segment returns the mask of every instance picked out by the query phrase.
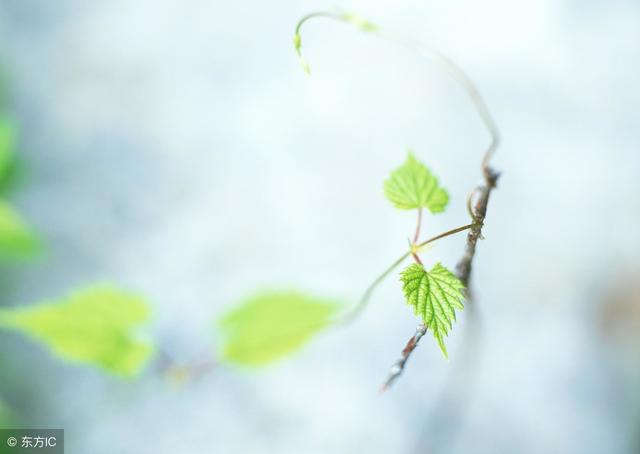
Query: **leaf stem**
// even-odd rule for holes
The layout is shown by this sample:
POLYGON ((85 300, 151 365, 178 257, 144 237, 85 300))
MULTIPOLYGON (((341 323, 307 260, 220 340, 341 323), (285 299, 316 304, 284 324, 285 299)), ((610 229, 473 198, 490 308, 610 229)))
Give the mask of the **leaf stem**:
POLYGON ((418 215, 416 228, 414 238, 412 244, 411 242, 411 247, 412 255, 417 264, 423 265, 417 253, 417 244, 420 232, 421 225, 422 221, 422 207, 418 207, 418 215))
POLYGON ((418 241, 420 231, 422 219, 422 207, 418 208, 418 217, 416 229, 413 242, 415 245, 418 241))
POLYGON ((342 323, 346 324, 356 319, 367 305, 375 288, 394 270, 412 253, 409 251, 404 254, 400 257, 379 276, 369 285, 358 302, 352 310, 348 312, 346 316, 343 318, 342 323))
POLYGON ((421 248, 442 238, 479 226, 481 224, 472 223, 467 225, 446 231, 438 235, 428 239, 416 245, 416 248, 421 248))
POLYGON ((368 303, 376 287, 410 255, 414 255, 414 250, 425 246, 438 240, 472 228, 478 224, 469 224, 457 228, 446 231, 438 235, 428 239, 416 245, 415 242, 412 246, 411 249, 400 257, 394 262, 379 276, 370 284, 356 304, 344 317, 341 322, 345 324, 349 323, 356 319, 364 309, 368 303))

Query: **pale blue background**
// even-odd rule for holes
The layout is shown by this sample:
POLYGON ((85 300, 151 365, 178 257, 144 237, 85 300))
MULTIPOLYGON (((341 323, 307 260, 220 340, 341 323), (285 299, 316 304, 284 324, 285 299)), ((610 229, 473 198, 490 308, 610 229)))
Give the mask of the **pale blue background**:
MULTIPOLYGON (((440 69, 391 44, 324 20, 308 24, 303 46, 314 73, 310 79, 301 71, 290 42, 295 21, 308 10, 342 7, 446 52, 476 81, 501 127, 504 141, 493 163, 504 173, 491 204, 474 278, 482 320, 482 336, 467 370, 459 371, 465 314, 449 337, 451 363, 444 362, 431 337, 424 340, 394 391, 380 396, 376 390, 416 323, 393 277, 381 287, 365 315, 352 326, 322 335, 301 354, 257 374, 221 367, 199 382, 177 388, 150 374, 138 383, 121 382, 85 368, 63 364, 21 338, 3 335, 3 347, 16 376, 0 393, 5 400, 20 406, 34 426, 65 427, 68 452, 115 453, 515 453, 630 453, 637 428, 639 318, 625 330, 602 330, 608 294, 618 285, 623 291, 640 280, 640 115, 640 4, 633 1, 490 0, 301 2, 125 0, 107 2, 0 0, 0 61, 10 83, 13 107, 23 127, 22 148, 28 179, 12 199, 47 241, 49 251, 43 262, 2 271, 7 304, 25 304, 101 280, 113 281, 148 294, 156 311, 155 332, 163 346, 183 360, 198 357, 216 342, 210 320, 256 288, 293 285, 321 294, 354 300, 372 278, 403 251, 414 224, 413 215, 394 211, 382 195, 381 182, 403 160, 407 145, 432 167, 453 196, 447 214, 425 219, 425 235, 466 223, 465 196, 479 180, 478 165, 488 138, 463 91, 440 69), (435 410, 447 384, 463 374, 462 420, 435 410)), ((462 237, 442 241, 424 260, 454 265, 464 245, 462 237)))

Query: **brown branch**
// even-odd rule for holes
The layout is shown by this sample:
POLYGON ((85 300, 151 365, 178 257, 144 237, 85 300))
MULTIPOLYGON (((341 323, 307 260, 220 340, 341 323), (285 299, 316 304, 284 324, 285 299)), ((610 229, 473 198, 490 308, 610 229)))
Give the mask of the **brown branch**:
MULTIPOLYGON (((299 57, 302 57, 300 36, 302 25, 307 21, 316 17, 324 17, 357 25, 363 31, 374 32, 384 38, 402 45, 415 52, 424 58, 432 59, 444 69, 466 92, 473 104, 481 120, 491 136, 491 142, 483 157, 481 166, 485 184, 473 191, 468 200, 468 208, 473 221, 472 225, 465 227, 470 229, 464 254, 456 266, 456 273, 467 289, 467 302, 471 299, 468 287, 478 239, 482 238, 482 229, 491 192, 496 186, 499 174, 489 167, 489 163, 499 144, 499 132, 486 104, 472 80, 466 75, 464 71, 445 55, 435 49, 416 44, 380 30, 379 28, 364 20, 355 20, 353 15, 322 12, 316 12, 304 16, 298 23, 295 30, 294 45, 299 57), (471 203, 474 196, 478 197, 474 208, 471 203)), ((397 266, 411 254, 417 263, 421 263, 417 253, 418 249, 430 242, 461 230, 451 231, 420 244, 416 244, 421 222, 421 212, 419 212, 418 224, 410 252, 402 257, 369 287, 353 313, 347 320, 351 320, 366 304, 374 288, 397 266)), ((408 359, 428 329, 426 325, 420 324, 402 352, 402 356, 393 364, 389 375, 382 388, 387 389, 402 373, 408 359)))
POLYGON ((424 324, 420 324, 417 328, 415 334, 410 338, 402 352, 400 357, 390 369, 388 377, 381 387, 381 392, 385 392, 402 373, 406 363, 414 349, 416 348, 421 338, 425 335, 428 328, 424 324))
POLYGON ((496 187, 499 174, 487 166, 483 170, 485 177, 485 184, 478 188, 479 195, 477 201, 473 207, 474 220, 476 225, 471 228, 467 236, 467 241, 464 254, 456 266, 456 272, 457 276, 468 290, 469 281, 471 276, 473 260, 475 256, 478 239, 482 239, 482 229, 486 215, 489 200, 492 190, 496 187))
MULTIPOLYGON (((462 282, 467 290, 467 301, 471 301, 471 294, 469 290, 469 283, 478 240, 482 238, 482 231, 489 201, 492 190, 496 188, 499 174, 490 167, 485 155, 483 161, 482 170, 484 178, 484 184, 474 190, 473 194, 478 193, 477 200, 472 209, 473 224, 469 230, 464 254, 456 266, 456 275, 462 282)), ((410 338, 397 361, 391 367, 387 377, 380 390, 385 391, 392 385, 403 372, 409 358, 417 346, 420 340, 426 333, 429 327, 422 323, 417 328, 415 334, 410 338)), ((486 155, 490 155, 497 145, 497 135, 486 155)))
MULTIPOLYGON (((491 137, 490 143, 484 154, 481 164, 482 173, 484 178, 484 184, 472 192, 469 199, 468 206, 474 225, 469 231, 464 254, 456 266, 457 277, 463 282, 467 291, 467 301, 470 301, 469 283, 478 239, 482 238, 482 229, 491 192, 496 187, 499 174, 490 167, 489 163, 500 142, 499 130, 484 100, 472 80, 451 60, 443 54, 436 50, 411 43, 404 44, 424 57, 432 57, 462 86, 473 103, 479 116, 491 137), (476 206, 472 208, 471 200, 478 191, 476 206)), ((382 389, 386 389, 401 375, 410 356, 427 330, 427 326, 420 324, 406 346, 412 345, 410 349, 405 348, 399 360, 394 363, 382 389)))

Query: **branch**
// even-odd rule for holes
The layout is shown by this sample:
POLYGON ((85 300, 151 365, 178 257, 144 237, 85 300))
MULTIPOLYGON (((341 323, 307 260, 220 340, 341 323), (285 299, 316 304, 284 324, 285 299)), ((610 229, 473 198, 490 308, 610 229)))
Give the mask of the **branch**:
MULTIPOLYGON (((467 290, 467 302, 471 301, 471 295, 469 289, 469 283, 471 275, 473 260, 475 256, 478 239, 482 238, 482 229, 486 216, 487 208, 491 192, 496 188, 499 174, 490 167, 489 167, 487 159, 483 159, 482 169, 484 177, 484 184, 475 190, 472 195, 477 191, 479 195, 475 205, 471 209, 471 213, 474 221, 469 230, 464 254, 458 262, 456 266, 456 275, 462 282, 467 290)), ((410 338, 397 361, 391 367, 388 376, 381 388, 383 392, 390 387, 403 372, 406 364, 409 358, 417 346, 420 340, 426 333, 429 327, 422 323, 418 325, 414 335, 410 338)), ((486 152, 493 153, 493 148, 486 152)))
MULTIPOLYGON (((468 203, 469 211, 473 221, 469 227, 465 252, 455 268, 457 276, 467 288, 467 301, 472 300, 468 288, 478 239, 482 238, 482 231, 490 195, 496 186, 499 175, 488 165, 500 142, 499 130, 485 102, 476 86, 461 68, 445 55, 435 49, 417 44, 380 30, 377 26, 357 16, 350 14, 325 12, 321 11, 305 15, 295 27, 294 45, 305 71, 310 72, 309 67, 302 55, 301 29, 306 22, 318 16, 356 25, 361 31, 372 32, 390 41, 401 44, 425 58, 432 59, 460 85, 467 94, 480 118, 490 135, 490 142, 483 156, 481 167, 485 183, 471 193, 468 203), (478 195, 475 207, 470 206, 477 191, 478 195)), ((404 348, 400 357, 391 368, 390 373, 381 389, 386 390, 402 373, 408 359, 428 329, 426 325, 420 324, 404 348)), ((419 213, 418 225, 411 251, 402 257, 387 270, 369 287, 356 307, 354 314, 358 313, 366 304, 375 287, 408 256, 412 255, 419 264, 417 249, 432 241, 437 240, 440 236, 416 245, 421 218, 419 213)), ((455 232, 447 232, 444 236, 455 232)), ((354 315, 346 319, 351 320, 354 315)))
POLYGON ((475 224, 470 230, 467 237, 467 241, 464 254, 456 266, 456 272, 457 276, 468 289, 472 268, 473 260, 475 256, 477 243, 478 239, 482 238, 482 229, 486 216, 487 208, 491 192, 496 187, 499 174, 488 166, 483 166, 483 173, 485 177, 485 183, 477 189, 479 194, 477 202, 472 208, 472 213, 474 218, 475 224))
POLYGON ((377 286, 409 256, 414 255, 423 247, 445 237, 471 229, 476 225, 472 223, 467 225, 452 229, 442 233, 418 244, 411 244, 411 249, 400 257, 391 265, 378 277, 371 283, 362 296, 351 310, 349 310, 342 320, 342 324, 348 324, 358 317, 358 316, 367 305, 373 292, 377 286))
POLYGON ((420 340, 427 332, 427 326, 421 323, 417 328, 415 334, 410 338, 402 352, 400 357, 390 369, 388 377, 381 387, 381 392, 385 392, 402 373, 406 363, 414 349, 416 348, 420 340))

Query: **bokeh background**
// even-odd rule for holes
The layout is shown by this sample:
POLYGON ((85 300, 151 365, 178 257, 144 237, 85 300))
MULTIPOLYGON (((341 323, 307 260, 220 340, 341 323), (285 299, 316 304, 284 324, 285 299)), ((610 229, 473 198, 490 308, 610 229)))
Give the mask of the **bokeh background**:
MULTIPOLYGON (((70 289, 106 279, 147 294, 155 311, 153 333, 166 351, 185 362, 215 352, 218 342, 212 320, 257 288, 295 287, 350 302, 403 250, 414 225, 413 214, 395 211, 382 195, 382 180, 403 160, 408 146, 436 172, 453 197, 447 214, 426 218, 425 235, 467 223, 465 197, 479 181, 479 161, 489 138, 464 92, 438 67, 397 46, 323 19, 309 24, 302 39, 314 76, 302 72, 291 45, 294 22, 310 10, 340 7, 444 51, 478 84, 503 133, 503 144, 492 162, 504 174, 492 199, 472 281, 477 294, 473 349, 462 348, 471 322, 463 312, 449 339, 450 362, 444 361, 431 337, 424 339, 393 391, 381 395, 377 388, 417 324, 394 277, 383 283, 364 315, 352 325, 323 334, 299 354, 258 372, 220 365, 196 380, 176 385, 151 370, 138 380, 126 381, 52 358, 45 350, 15 334, 0 333, 0 396, 12 419, 30 427, 66 428, 67 452, 116 453, 541 453, 635 453, 640 451, 640 151, 640 65, 640 5, 637 1, 501 0, 295 2, 139 0, 87 1, 0 0, 0 61, 10 108, 21 127, 20 161, 25 173, 10 198, 45 241, 47 251, 39 260, 0 268, 1 305, 21 305, 64 294, 70 289)), ((463 236, 442 240, 424 259, 453 266, 463 250, 463 236)))

